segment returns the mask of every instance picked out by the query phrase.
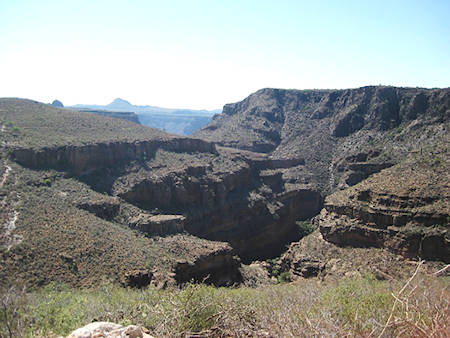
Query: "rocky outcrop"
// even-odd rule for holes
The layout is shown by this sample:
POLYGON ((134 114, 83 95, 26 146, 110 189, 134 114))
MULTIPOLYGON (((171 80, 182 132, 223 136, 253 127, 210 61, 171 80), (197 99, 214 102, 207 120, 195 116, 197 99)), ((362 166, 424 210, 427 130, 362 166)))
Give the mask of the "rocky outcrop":
POLYGON ((82 146, 64 146, 52 148, 16 148, 12 150, 12 157, 20 164, 33 168, 52 168, 70 171, 77 175, 107 167, 112 167, 132 161, 150 159, 158 149, 162 149, 175 152, 204 152, 215 153, 215 148, 214 144, 197 139, 183 138, 174 138, 167 140, 156 140, 129 142, 115 142, 91 144, 82 146))
POLYGON ((332 164, 333 168, 331 169, 338 175, 342 175, 338 187, 340 189, 344 189, 350 186, 352 186, 360 182, 369 177, 369 176, 393 165, 393 163, 388 162, 377 163, 370 162, 380 156, 381 152, 377 150, 372 150, 365 152, 357 153, 338 160, 332 164))
MULTIPOLYGON (((308 278, 317 278, 320 280, 335 280, 344 277, 354 277, 371 275, 380 280, 391 279, 404 279, 408 278, 413 274, 416 264, 405 264, 405 260, 400 256, 388 250, 371 247, 366 248, 350 246, 338 246, 325 240, 318 229, 311 234, 303 238, 298 242, 291 243, 287 250, 280 258, 275 265, 279 272, 288 272, 292 280, 308 278)), ((439 270, 442 264, 438 262, 426 262, 425 265, 430 272, 439 270)))
POLYGON ((153 271, 145 270, 131 270, 133 271, 128 271, 122 276, 121 277, 121 281, 122 285, 129 287, 142 288, 147 286, 150 285, 151 281, 152 281, 154 272, 153 271))
POLYGON ((242 283, 242 277, 239 269, 240 267, 240 260, 229 246, 226 246, 220 250, 219 250, 196 257, 195 259, 190 261, 184 260, 178 261, 173 268, 174 277, 178 284, 194 281, 195 282, 201 282, 218 286, 229 286, 242 283))
POLYGON ((133 228, 138 230, 150 236, 163 236, 173 234, 180 233, 184 231, 184 222, 186 218, 181 215, 157 215, 141 214, 137 216, 132 218, 128 221, 128 225, 133 228))
POLYGON ((327 197, 319 217, 320 231, 326 240, 342 246, 346 245, 364 247, 372 246, 379 247, 386 247, 406 257, 448 261, 450 256, 450 191, 448 186, 450 163, 448 155, 448 149, 441 149, 437 147, 431 153, 429 149, 423 149, 421 153, 413 154, 403 162, 372 177, 351 188, 327 197))
POLYGON ((80 208, 94 214, 98 217, 107 220, 111 221, 119 214, 120 208, 120 200, 111 198, 107 199, 91 200, 82 202, 77 205, 80 208))
POLYGON ((147 210, 155 209, 164 214, 176 214, 185 216, 184 229, 194 235, 213 240, 229 242, 244 261, 278 256, 286 244, 301 237, 295 221, 314 216, 319 211, 321 204, 320 193, 307 185, 286 185, 281 172, 271 169, 260 170, 265 167, 287 166, 285 161, 273 161, 259 157, 242 159, 241 155, 221 149, 219 153, 222 159, 220 163, 211 162, 206 165, 199 165, 173 171, 167 170, 159 175, 146 175, 137 177, 121 178, 114 187, 112 193, 133 204, 147 210), (118 182, 128 182, 123 185, 118 182))

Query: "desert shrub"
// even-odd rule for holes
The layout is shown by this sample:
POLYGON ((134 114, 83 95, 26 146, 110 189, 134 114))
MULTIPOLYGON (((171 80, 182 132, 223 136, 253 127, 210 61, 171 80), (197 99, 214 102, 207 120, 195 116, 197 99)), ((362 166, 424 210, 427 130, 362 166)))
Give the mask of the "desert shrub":
POLYGON ((189 284, 184 290, 176 294, 172 301, 173 302, 168 302, 169 307, 168 312, 172 314, 171 318, 176 322, 178 330, 182 332, 186 331, 191 332, 197 332, 212 328, 215 322, 214 319, 219 310, 217 295, 213 287, 197 284, 189 284))
POLYGON ((0 289, 0 337, 21 337, 23 325, 22 326, 25 304, 24 295, 25 289, 12 286, 10 287, 4 287, 0 289))
MULTIPOLYGON (((449 280, 421 274, 408 281, 380 281, 369 275, 363 277, 342 279, 336 283, 318 284, 315 279, 293 283, 272 285, 256 288, 220 288, 199 284, 189 284, 183 289, 176 288, 161 290, 150 287, 142 290, 125 288, 106 282, 96 289, 76 289, 61 285, 53 284, 27 294, 16 292, 7 304, 8 319, 3 311, 0 315, 0 334, 9 338, 8 324, 15 337, 54 337, 67 335, 73 330, 94 321, 109 321, 125 325, 134 324, 146 327, 156 336, 183 336, 200 332, 207 336, 312 336, 380 336, 418 336, 441 337, 449 336, 450 309, 449 280)), ((3 293, 2 302, 7 297, 3 293)))
POLYGON ((301 236, 304 237, 312 233, 316 228, 312 222, 310 221, 301 221, 297 222, 301 236))
POLYGON ((390 289, 386 282, 378 281, 371 274, 364 277, 353 279, 346 279, 338 286, 325 290, 322 295, 320 302, 318 304, 319 308, 327 308, 333 318, 335 318, 344 329, 349 329, 360 334, 367 334, 372 331, 377 322, 382 322, 386 314, 392 305, 393 299, 390 293, 390 289))
POLYGON ((288 271, 284 271, 279 274, 278 279, 277 277, 278 282, 282 283, 286 283, 291 281, 291 277, 289 272, 288 271))
POLYGON ((278 277, 280 273, 279 268, 278 262, 279 258, 272 258, 274 259, 269 259, 268 258, 267 263, 269 263, 269 272, 271 276, 278 277))

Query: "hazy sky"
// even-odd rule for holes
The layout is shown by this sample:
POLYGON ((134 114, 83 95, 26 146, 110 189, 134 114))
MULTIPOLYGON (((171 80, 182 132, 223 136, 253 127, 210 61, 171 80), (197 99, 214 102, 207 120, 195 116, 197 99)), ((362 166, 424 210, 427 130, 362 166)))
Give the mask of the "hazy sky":
POLYGON ((322 1, 244 0, 126 1, 0 0, 0 97, 12 96, 30 98, 45 102, 59 99, 66 105, 81 103, 107 104, 118 96, 135 103, 180 108, 221 108, 223 104, 240 100, 262 87, 297 88, 347 88, 375 84, 421 87, 450 87, 450 0, 322 1))

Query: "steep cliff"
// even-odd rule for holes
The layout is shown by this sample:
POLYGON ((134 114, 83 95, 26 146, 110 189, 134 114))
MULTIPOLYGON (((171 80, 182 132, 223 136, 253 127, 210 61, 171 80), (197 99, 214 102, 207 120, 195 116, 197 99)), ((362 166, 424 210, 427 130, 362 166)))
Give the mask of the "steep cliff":
POLYGON ((309 185, 295 185, 285 183, 282 178, 282 168, 285 162, 273 161, 263 155, 220 148, 217 153, 175 153, 159 149, 153 158, 146 161, 112 169, 100 170, 85 176, 84 180, 95 189, 116 196, 150 213, 185 216, 184 229, 192 234, 212 240, 227 241, 233 246, 243 260, 262 259, 279 255, 287 243, 299 238, 300 234, 295 221, 311 217, 319 211, 321 204, 320 194, 309 185))
POLYGON ((306 160, 302 171, 293 170, 285 174, 287 178, 294 181, 298 178, 309 181, 319 186, 322 192, 327 193, 356 184, 370 175, 397 162, 409 152, 419 146, 432 142, 434 138, 446 131, 435 127, 449 120, 450 114, 450 89, 427 89, 386 87, 381 86, 342 90, 298 90, 264 89, 260 90, 238 103, 225 105, 222 114, 217 115, 209 125, 193 135, 226 146, 268 153, 277 159, 300 158, 306 160))
POLYGON ((434 259, 447 261, 449 256, 449 222, 448 197, 449 193, 448 158, 448 131, 450 127, 450 89, 435 89, 401 88, 379 86, 344 90, 296 90, 262 89, 240 102, 224 106, 222 114, 216 116, 212 123, 195 134, 205 140, 213 140, 221 145, 266 153, 273 159, 283 160, 300 159, 304 165, 285 168, 282 173, 283 181, 294 184, 308 184, 325 196, 338 191, 325 199, 325 207, 318 218, 323 239, 339 245, 386 247, 407 257, 434 259))

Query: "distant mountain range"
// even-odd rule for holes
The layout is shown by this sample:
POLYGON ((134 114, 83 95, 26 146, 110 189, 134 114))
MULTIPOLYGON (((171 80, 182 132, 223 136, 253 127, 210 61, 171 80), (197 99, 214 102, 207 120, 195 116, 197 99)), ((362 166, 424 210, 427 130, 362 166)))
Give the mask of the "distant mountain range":
POLYGON ((199 110, 166 108, 146 105, 142 106, 131 104, 129 101, 118 98, 108 105, 93 105, 79 104, 69 107, 77 110, 84 109, 103 110, 117 112, 133 112, 137 114, 140 122, 144 125, 160 129, 172 133, 183 135, 190 135, 209 123, 214 115, 220 113, 222 109, 212 110, 199 110))

